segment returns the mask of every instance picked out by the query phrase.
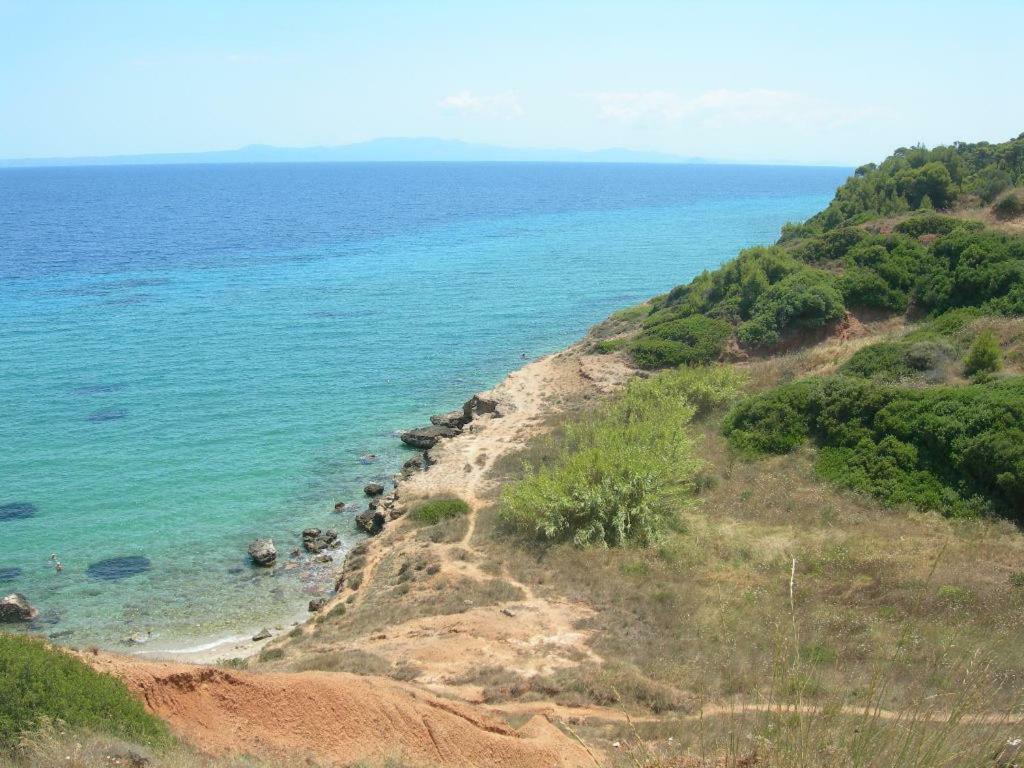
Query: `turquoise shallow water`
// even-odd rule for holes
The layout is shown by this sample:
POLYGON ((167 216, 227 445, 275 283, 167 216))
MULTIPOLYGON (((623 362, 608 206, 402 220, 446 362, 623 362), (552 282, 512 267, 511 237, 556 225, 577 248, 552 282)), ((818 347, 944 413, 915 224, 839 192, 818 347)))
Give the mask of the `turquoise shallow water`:
POLYGON ((256 535, 272 535, 284 557, 307 526, 336 527, 349 545, 355 538, 351 512, 333 514, 335 501, 359 502, 363 483, 391 475, 408 455, 393 434, 492 386, 523 361, 569 344, 611 311, 667 289, 734 255, 741 246, 774 241, 781 223, 805 218, 826 203, 847 170, 702 166, 368 165, 60 169, 0 171, 0 591, 22 591, 43 613, 32 628, 71 643, 118 647, 125 637, 151 629, 157 646, 171 647, 286 620, 329 586, 329 571, 308 565, 290 571, 258 572, 248 567, 245 544, 256 535), (88 566, 113 557, 145 557, 147 571, 109 579, 88 566), (65 568, 58 574, 47 559, 56 552, 65 568), (381 458, 369 466, 358 459, 371 452, 381 458))

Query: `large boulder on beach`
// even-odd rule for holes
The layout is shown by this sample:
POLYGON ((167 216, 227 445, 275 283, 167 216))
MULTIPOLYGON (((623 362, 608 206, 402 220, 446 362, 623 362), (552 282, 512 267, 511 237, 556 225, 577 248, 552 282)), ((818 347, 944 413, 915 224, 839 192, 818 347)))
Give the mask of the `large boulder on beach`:
POLYGON ((38 611, 30 604, 25 596, 19 593, 12 593, 0 599, 0 623, 28 622, 34 620, 38 615, 38 611))
POLYGON ((255 540, 248 545, 248 553, 253 561, 256 565, 266 567, 274 564, 277 557, 277 551, 272 539, 266 538, 261 538, 255 540))
POLYGON ((453 437, 459 434, 461 430, 452 427, 432 425, 432 426, 413 429, 402 433, 400 438, 402 442, 414 448, 424 450, 434 447, 440 439, 453 437))
POLYGON ((448 413, 430 416, 430 421, 432 425, 437 426, 461 429, 468 421, 463 410, 456 410, 448 413))
POLYGON ((469 399, 463 406, 463 411, 464 423, 467 423, 477 416, 488 414, 492 414, 496 417, 501 415, 498 410, 498 402, 494 399, 483 397, 478 394, 469 399))
POLYGON ((373 497, 383 494, 385 489, 383 484, 374 482, 364 485, 364 493, 368 496, 373 497))
POLYGON ((375 535, 381 532, 385 523, 385 515, 378 509, 369 509, 356 516, 355 521, 358 528, 370 535, 375 535))

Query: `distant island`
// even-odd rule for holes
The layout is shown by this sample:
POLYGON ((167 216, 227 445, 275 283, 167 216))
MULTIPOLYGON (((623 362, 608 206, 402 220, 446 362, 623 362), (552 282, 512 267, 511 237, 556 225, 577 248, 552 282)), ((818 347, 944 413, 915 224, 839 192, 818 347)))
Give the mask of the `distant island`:
POLYGON ((0 168, 117 165, 338 162, 412 162, 431 161, 454 162, 554 162, 684 164, 707 163, 706 159, 649 151, 613 148, 590 151, 560 148, 519 148, 470 143, 452 139, 395 137, 382 138, 339 146, 285 147, 257 144, 234 149, 186 153, 169 153, 130 155, 0 159, 0 168))

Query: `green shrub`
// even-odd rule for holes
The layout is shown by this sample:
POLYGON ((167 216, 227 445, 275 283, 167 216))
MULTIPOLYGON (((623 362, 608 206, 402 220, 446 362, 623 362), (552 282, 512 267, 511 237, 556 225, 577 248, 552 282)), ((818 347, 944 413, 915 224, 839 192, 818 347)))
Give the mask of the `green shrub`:
POLYGON ((595 346, 595 351, 599 354, 610 354, 628 345, 628 339, 622 338, 615 338, 599 341, 595 346))
POLYGON ((1002 366, 1002 353, 995 333, 990 330, 984 330, 975 339, 968 353, 965 363, 965 372, 970 376, 980 374, 997 372, 1002 366))
POLYGON ((514 530, 549 541, 570 541, 579 546, 647 546, 658 540, 673 519, 679 502, 692 495, 694 478, 700 466, 686 428, 696 411, 721 405, 737 397, 741 381, 736 374, 725 368, 681 369, 630 383, 623 394, 580 419, 569 423, 547 452, 552 458, 539 466, 528 466, 524 478, 503 487, 500 504, 502 517, 514 530))
POLYGON ((889 503, 908 502, 952 515, 975 514, 984 507, 1018 519, 1024 506, 1024 377, 960 387, 937 386, 924 389, 908 389, 839 376, 800 381, 770 390, 739 403, 726 417, 723 428, 733 447, 744 452, 785 453, 811 437, 822 447, 817 468, 825 476, 844 485, 872 493, 889 503))
POLYGON ((871 307, 896 311, 904 311, 910 298, 907 293, 893 288, 876 271, 862 267, 854 267, 847 270, 840 279, 839 286, 846 304, 853 307, 871 307))
POLYGON ((881 342, 862 347, 839 369, 844 374, 882 381, 896 381, 913 374, 914 369, 908 362, 906 345, 894 342, 881 342))
POLYGON ((142 704, 131 696, 123 683, 114 677, 97 672, 76 658, 37 639, 0 633, 0 747, 8 748, 16 742, 20 733, 35 729, 43 723, 59 721, 74 729, 84 729, 152 746, 169 745, 171 738, 165 724, 146 712, 142 704))
POLYGON ((916 238, 926 234, 942 235, 947 234, 957 227, 967 225, 961 219, 934 213, 924 213, 915 215, 897 224, 894 228, 895 232, 907 235, 916 238))
POLYGON ((751 319, 738 328, 738 339, 745 345, 755 347, 778 342, 785 331, 796 329, 814 329, 839 319, 843 316, 845 309, 842 297, 831 275, 805 267, 774 284, 757 299, 751 314, 751 319))
POLYGON ((705 365, 714 361, 721 355, 727 341, 732 336, 732 326, 727 322, 698 314, 657 324, 647 331, 645 336, 634 343, 634 360, 643 368, 672 367, 680 365, 705 365), (671 347, 653 342, 671 342, 671 347), (662 361, 668 364, 657 365, 662 361))
POLYGON ((466 501, 456 498, 439 498, 429 500, 415 507, 410 514, 413 519, 424 524, 434 524, 449 519, 469 514, 470 508, 466 501))
POLYGON ((1005 220, 1016 218, 1024 214, 1024 202, 1019 195, 1015 193, 1005 195, 992 206, 992 211, 995 216, 1000 219, 1005 220))

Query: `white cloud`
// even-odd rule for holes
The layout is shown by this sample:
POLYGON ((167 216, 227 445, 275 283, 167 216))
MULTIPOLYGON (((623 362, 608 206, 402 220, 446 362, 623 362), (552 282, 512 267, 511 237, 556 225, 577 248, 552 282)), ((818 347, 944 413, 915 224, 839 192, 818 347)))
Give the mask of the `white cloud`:
POLYGON ((447 110, 465 114, 478 114, 491 117, 502 117, 506 118, 519 117, 524 114, 524 110, 515 94, 509 93, 498 94, 489 96, 478 96, 467 90, 463 90, 455 94, 447 96, 438 102, 439 106, 447 110))
POLYGON ((866 116, 870 110, 853 110, 841 108, 797 92, 764 89, 738 90, 719 89, 705 92, 694 97, 687 98, 675 93, 666 91, 624 92, 600 92, 589 97, 597 105, 599 115, 605 119, 633 125, 651 125, 680 123, 686 121, 698 121, 704 123, 778 123, 794 125, 812 124, 816 127, 839 127, 866 116))

